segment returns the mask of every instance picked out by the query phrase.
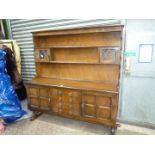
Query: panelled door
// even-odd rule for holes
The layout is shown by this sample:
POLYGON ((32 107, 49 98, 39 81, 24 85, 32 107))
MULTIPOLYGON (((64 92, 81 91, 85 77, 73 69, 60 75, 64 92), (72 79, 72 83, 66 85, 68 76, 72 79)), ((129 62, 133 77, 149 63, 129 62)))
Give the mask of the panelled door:
POLYGON ((30 101, 29 104, 30 102, 30 107, 39 108, 45 110, 49 110, 50 104, 49 89, 48 87, 43 87, 33 86, 29 86, 28 89, 29 95, 28 97, 30 101))
POLYGON ((83 93, 82 96, 82 116, 85 117, 90 118, 94 118, 100 120, 113 120, 115 117, 117 110, 117 97, 115 94, 114 96, 108 95, 106 93, 106 95, 99 93, 83 93))

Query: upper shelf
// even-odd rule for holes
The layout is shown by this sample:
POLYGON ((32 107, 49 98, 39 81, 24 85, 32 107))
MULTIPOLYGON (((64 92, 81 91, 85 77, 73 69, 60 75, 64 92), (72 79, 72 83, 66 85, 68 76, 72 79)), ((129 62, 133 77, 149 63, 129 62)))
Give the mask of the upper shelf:
POLYGON ((42 63, 49 63, 62 64, 84 64, 97 65, 120 65, 120 63, 113 63, 109 62, 111 63, 107 62, 102 63, 98 62, 80 62, 66 61, 37 61, 35 62, 42 63))
MULTIPOLYGON (((52 49, 56 48, 54 49, 58 48, 60 49, 63 48, 98 48, 107 49, 111 49, 120 50, 120 46, 52 46, 48 49, 52 49)), ((39 48, 35 48, 38 49, 43 49, 41 47, 37 47, 39 48)), ((43 48, 44 50, 44 47, 43 48)))

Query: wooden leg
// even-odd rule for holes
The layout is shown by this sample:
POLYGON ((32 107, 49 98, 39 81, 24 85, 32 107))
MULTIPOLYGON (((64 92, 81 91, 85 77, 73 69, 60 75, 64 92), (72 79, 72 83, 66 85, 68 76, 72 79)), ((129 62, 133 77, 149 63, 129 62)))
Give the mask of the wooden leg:
POLYGON ((36 119, 37 118, 42 115, 42 112, 37 111, 33 111, 33 114, 31 118, 29 119, 32 121, 36 119))
POLYGON ((117 128, 118 127, 121 125, 117 124, 116 125, 111 127, 111 134, 114 135, 116 134, 117 128))
POLYGON ((111 134, 114 135, 115 135, 117 128, 115 128, 111 127, 111 134))

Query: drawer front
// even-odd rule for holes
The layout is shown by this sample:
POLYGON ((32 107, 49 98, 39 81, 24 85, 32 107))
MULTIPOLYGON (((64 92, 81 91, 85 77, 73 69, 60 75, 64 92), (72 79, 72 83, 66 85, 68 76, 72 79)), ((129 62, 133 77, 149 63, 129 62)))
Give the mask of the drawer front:
POLYGON ((63 114, 67 115, 80 116, 80 110, 81 96, 80 91, 72 90, 73 89, 57 88, 51 88, 50 92, 51 100, 51 110, 56 113, 63 114))

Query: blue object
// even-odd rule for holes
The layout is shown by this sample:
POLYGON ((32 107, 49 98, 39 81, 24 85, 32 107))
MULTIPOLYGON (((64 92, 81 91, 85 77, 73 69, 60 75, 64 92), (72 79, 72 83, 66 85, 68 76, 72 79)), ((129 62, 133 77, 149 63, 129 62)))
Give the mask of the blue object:
POLYGON ((6 68, 6 62, 5 57, 6 53, 1 48, 0 51, 0 118, 2 118, 5 122, 6 123, 11 123, 22 117, 22 116, 26 114, 26 113, 22 108, 19 100, 11 83, 11 81, 10 77, 7 73, 6 68))

